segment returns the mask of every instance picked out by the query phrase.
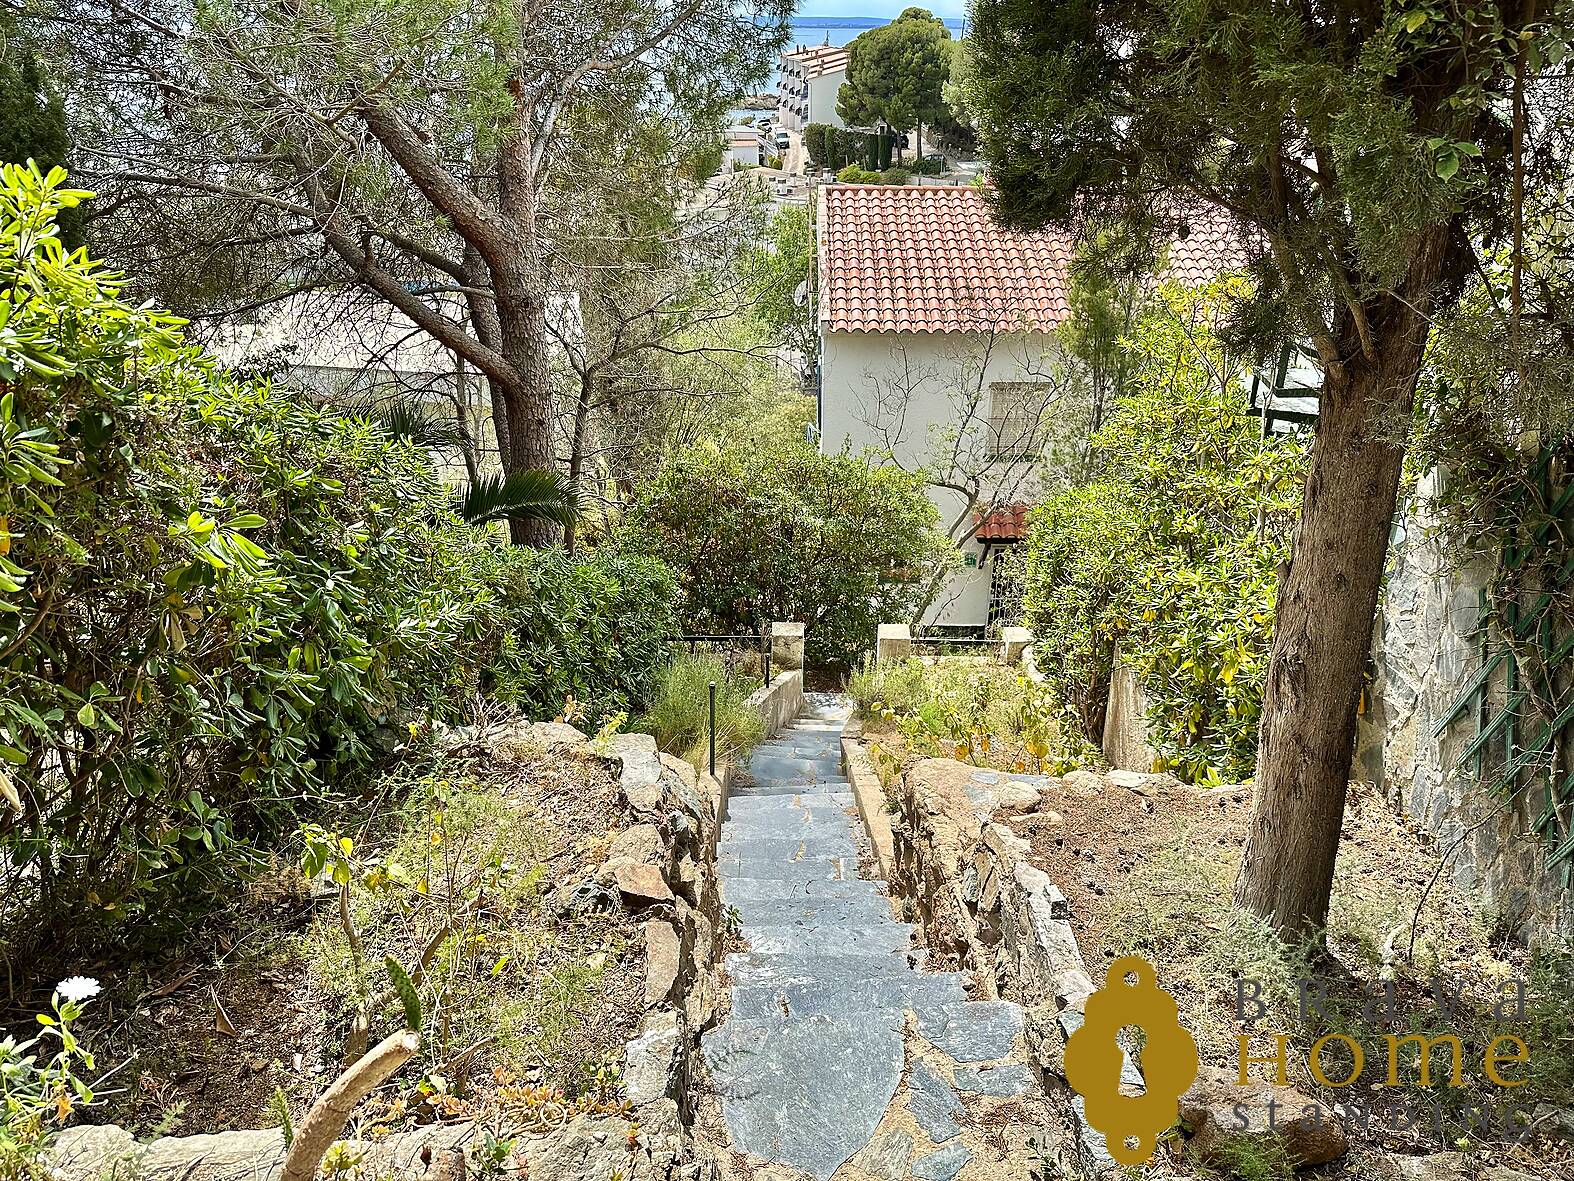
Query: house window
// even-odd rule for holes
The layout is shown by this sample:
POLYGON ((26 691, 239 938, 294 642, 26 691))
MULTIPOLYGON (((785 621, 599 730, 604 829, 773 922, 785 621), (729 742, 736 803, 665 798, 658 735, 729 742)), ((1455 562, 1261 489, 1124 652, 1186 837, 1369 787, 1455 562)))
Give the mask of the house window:
POLYGON ((1046 414, 1053 389, 1051 383, 1020 382, 990 382, 989 387, 989 439, 992 459, 1013 461, 1038 458, 1042 448, 1046 414))

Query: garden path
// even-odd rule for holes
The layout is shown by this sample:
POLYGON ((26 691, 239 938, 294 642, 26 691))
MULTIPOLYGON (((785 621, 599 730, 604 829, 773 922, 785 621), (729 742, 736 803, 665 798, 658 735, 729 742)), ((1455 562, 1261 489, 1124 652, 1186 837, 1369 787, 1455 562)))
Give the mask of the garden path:
POLYGON ((818 1181, 871 1178, 947 1181, 989 1176, 983 1132, 972 1125, 983 1111, 1039 1092, 1023 1049, 1024 1011, 1008 1001, 967 1001, 964 974, 924 972, 922 949, 912 949, 912 925, 895 921, 881 881, 860 876, 856 811, 850 786, 841 773, 840 736, 851 710, 844 698, 821 698, 776 739, 756 749, 748 765, 754 781, 730 798, 718 859, 723 903, 737 910, 749 949, 726 957, 731 987, 731 1016, 703 1039, 703 1049, 735 1150, 748 1155, 751 1167, 774 1165, 818 1181))

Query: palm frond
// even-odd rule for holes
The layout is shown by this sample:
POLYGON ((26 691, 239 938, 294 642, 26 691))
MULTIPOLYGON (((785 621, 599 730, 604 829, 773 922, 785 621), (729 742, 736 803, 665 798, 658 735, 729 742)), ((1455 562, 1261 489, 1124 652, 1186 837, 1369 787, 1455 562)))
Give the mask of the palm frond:
POLYGON ((577 492, 567 479, 558 473, 532 469, 506 476, 495 474, 481 477, 460 490, 458 511, 467 522, 478 524, 505 519, 548 520, 566 527, 579 517, 580 503, 577 492))
POLYGON ((454 448, 461 446, 462 440, 457 423, 447 419, 433 416, 429 408, 416 398, 404 397, 382 402, 370 408, 370 416, 394 438, 408 440, 417 447, 427 449, 454 448))

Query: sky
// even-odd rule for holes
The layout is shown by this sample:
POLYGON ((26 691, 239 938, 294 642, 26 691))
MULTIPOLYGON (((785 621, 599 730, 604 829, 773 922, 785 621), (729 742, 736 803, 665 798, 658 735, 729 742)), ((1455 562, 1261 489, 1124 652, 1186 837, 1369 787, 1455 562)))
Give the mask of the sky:
POLYGON ((799 6, 799 16, 865 16, 893 18, 906 8, 914 5, 926 8, 937 16, 944 18, 961 18, 965 13, 965 0, 804 0, 799 6))

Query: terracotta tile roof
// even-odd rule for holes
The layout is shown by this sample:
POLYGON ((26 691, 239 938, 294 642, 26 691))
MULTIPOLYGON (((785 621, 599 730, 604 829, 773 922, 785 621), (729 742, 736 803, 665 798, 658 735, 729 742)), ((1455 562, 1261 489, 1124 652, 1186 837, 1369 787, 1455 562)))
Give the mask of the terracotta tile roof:
POLYGON ((974 540, 985 542, 1018 541, 1027 537, 1029 506, 1025 504, 1011 504, 997 507, 986 514, 975 510, 974 519, 978 526, 974 540))
POLYGON ((1247 259, 1240 229, 1232 218, 1217 210, 1202 210, 1185 214, 1186 237, 1178 237, 1171 241, 1164 254, 1163 277, 1175 279, 1188 286, 1198 286, 1211 281, 1224 273, 1244 268, 1247 259))
MULTIPOLYGON (((1070 231, 1052 228, 1034 232, 1007 230, 993 220, 984 193, 971 186, 835 185, 820 187, 819 233, 820 317, 828 329, 843 331, 942 332, 1051 328, 1068 317, 1068 265, 1076 248, 1070 231)), ((1222 212, 1203 210, 1185 216, 1185 236, 1173 239, 1163 254, 1162 276, 1195 287, 1246 265, 1246 252, 1239 227, 1222 212)))
POLYGON ((1071 236, 1061 229, 1025 232, 1004 229, 994 221, 983 193, 973 186, 822 185, 819 214, 820 320, 832 331, 948 332, 1052 327, 1069 316, 1067 266, 1072 254, 1071 236))

